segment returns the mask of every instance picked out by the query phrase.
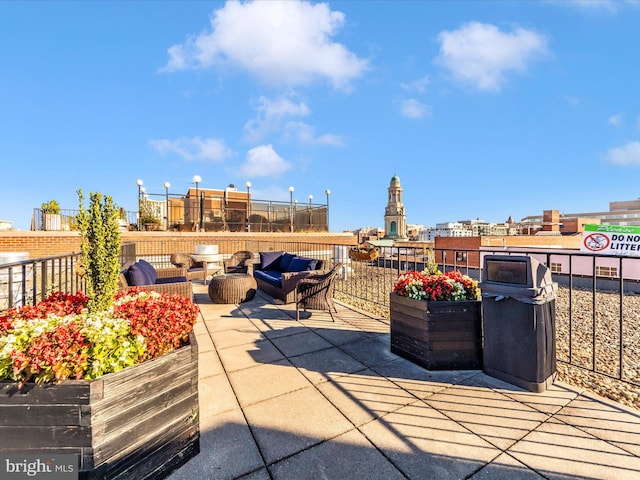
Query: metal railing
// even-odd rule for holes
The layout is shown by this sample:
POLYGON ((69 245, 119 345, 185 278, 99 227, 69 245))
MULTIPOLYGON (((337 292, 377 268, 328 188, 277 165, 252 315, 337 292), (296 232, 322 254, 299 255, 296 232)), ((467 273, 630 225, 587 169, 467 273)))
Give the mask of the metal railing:
MULTIPOLYGON (((301 204, 289 202, 261 200, 241 201, 231 201, 221 197, 203 196, 199 199, 171 195, 166 197, 166 201, 140 199, 141 212, 123 212, 121 227, 124 230, 154 230, 218 232, 222 231, 235 232, 299 232, 328 231, 328 205, 318 204, 301 204)), ((79 210, 63 210, 58 214, 46 214, 39 208, 33 209, 31 230, 60 231, 70 231, 77 230, 76 216, 79 210)), ((160 199, 165 196, 157 195, 160 199)))
MULTIPOLYGON (((482 278, 481 259, 486 254, 530 255, 551 268, 553 280, 559 284, 555 302, 556 320, 556 344, 558 361, 577 368, 640 387, 640 275, 640 258, 601 256, 573 251, 545 251, 541 249, 508 250, 484 248, 480 250, 435 250, 434 255, 441 271, 459 270, 475 279, 482 278)), ((239 250, 253 251, 257 262, 261 251, 283 251, 324 260, 328 265, 338 262, 345 264, 336 284, 336 299, 383 318, 389 318, 389 295, 399 274, 411 270, 423 270, 429 252, 423 248, 392 247, 381 250, 379 257, 372 261, 355 261, 349 258, 349 245, 241 239, 217 242, 222 256, 226 257, 239 250)), ((73 254, 26 260, 0 266, 0 311, 19 305, 33 304, 56 290, 72 292, 83 291, 85 285, 77 270, 79 254, 73 254)), ((176 239, 161 243, 145 242, 123 245, 121 263, 143 257, 158 266, 170 266, 170 254, 178 252, 194 253, 196 241, 176 239)))
POLYGON ((0 311, 23 305, 33 305, 44 299, 54 292, 59 291, 73 293, 85 291, 85 282, 80 273, 78 267, 80 255, 76 252, 71 254, 24 260, 0 265, 0 311))
MULTIPOLYGON (((79 211, 72 209, 62 209, 59 214, 53 214, 45 213, 38 207, 33 209, 30 231, 77 231, 78 227, 76 217, 79 211)), ((121 225, 124 230, 131 228, 136 228, 137 222, 137 212, 124 212, 121 225)))

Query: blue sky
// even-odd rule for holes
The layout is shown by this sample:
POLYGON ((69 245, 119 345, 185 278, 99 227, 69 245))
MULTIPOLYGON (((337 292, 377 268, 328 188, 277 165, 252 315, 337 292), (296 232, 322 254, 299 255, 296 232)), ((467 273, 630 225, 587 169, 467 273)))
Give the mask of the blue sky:
POLYGON ((408 222, 432 226, 439 222, 478 218, 495 223, 557 209, 565 213, 608 210, 609 202, 639 198, 640 136, 640 3, 636 1, 473 1, 208 2, 204 1, 0 2, 0 220, 13 221, 15 228, 28 230, 32 209, 53 198, 65 209, 78 208, 77 189, 111 195, 119 206, 136 211, 138 177, 151 193, 164 193, 163 182, 171 182, 170 193, 185 193, 197 173, 203 188, 223 188, 232 183, 242 189, 249 179, 253 198, 288 201, 290 185, 298 202, 325 202, 325 189, 330 189, 331 230, 383 225, 389 179, 396 173, 401 179, 408 222))

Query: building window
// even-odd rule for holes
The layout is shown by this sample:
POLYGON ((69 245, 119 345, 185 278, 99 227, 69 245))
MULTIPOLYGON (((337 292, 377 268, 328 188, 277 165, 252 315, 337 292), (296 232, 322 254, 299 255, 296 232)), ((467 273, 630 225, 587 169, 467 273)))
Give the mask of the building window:
POLYGON ((562 273, 562 264, 560 263, 551 262, 550 265, 551 274, 552 273, 562 273))
POLYGON ((596 276, 603 277, 613 278, 617 278, 618 276, 618 268, 616 267, 602 266, 596 266, 596 276))
POLYGON ((457 252, 459 251, 455 252, 455 258, 457 263, 464 262, 468 261, 467 260, 467 252, 457 252))

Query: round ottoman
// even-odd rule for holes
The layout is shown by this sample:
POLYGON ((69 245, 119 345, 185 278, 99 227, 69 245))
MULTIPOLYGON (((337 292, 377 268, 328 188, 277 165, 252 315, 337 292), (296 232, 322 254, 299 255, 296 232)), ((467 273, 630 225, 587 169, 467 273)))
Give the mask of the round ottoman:
POLYGON ((235 304, 244 302, 253 299, 256 293, 257 286, 256 281, 251 274, 222 274, 220 275, 215 275, 209 280, 208 293, 210 298, 214 303, 227 304, 235 304))

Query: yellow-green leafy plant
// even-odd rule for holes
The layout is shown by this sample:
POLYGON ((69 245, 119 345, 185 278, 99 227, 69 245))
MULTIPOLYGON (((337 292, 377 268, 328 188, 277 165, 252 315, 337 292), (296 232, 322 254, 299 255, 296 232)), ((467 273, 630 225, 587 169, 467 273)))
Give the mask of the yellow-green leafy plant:
POLYGON ((85 273, 85 278, 87 283, 88 307, 89 312, 93 313, 107 310, 111 305, 118 288, 118 282, 120 271, 119 257, 121 244, 118 220, 119 216, 119 210, 110 196, 104 196, 99 193, 91 193, 89 211, 84 209, 84 196, 82 190, 78 190, 79 202, 79 212, 76 217, 81 236, 81 263, 85 273))

